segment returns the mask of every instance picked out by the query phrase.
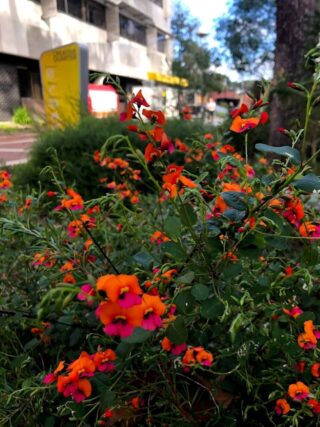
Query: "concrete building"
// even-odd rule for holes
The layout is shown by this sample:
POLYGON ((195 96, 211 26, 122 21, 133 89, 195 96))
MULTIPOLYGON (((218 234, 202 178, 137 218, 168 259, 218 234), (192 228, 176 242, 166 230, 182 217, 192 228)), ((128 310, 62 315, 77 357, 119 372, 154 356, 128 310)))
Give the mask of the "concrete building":
POLYGON ((166 96, 161 84, 178 84, 169 78, 171 65, 171 41, 170 32, 171 0, 0 0, 0 120, 10 120, 14 108, 31 100, 35 105, 37 100, 41 103, 42 96, 39 66, 39 59, 42 52, 55 47, 74 42, 85 43, 89 49, 89 72, 107 72, 114 76, 119 76, 123 87, 129 92, 134 86, 149 86, 158 87, 162 92, 162 96, 166 96))

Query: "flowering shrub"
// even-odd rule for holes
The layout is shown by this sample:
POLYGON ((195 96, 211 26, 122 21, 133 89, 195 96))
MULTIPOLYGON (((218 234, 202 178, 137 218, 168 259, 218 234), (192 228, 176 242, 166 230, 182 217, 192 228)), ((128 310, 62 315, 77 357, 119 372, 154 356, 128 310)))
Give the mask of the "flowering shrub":
POLYGON ((36 350, 29 357, 34 363, 22 384, 11 366, 11 375, 2 373, 6 383, 15 381, 15 389, 6 386, 1 396, 9 404, 10 410, 1 410, 2 418, 20 425, 16 408, 27 399, 37 398, 30 425, 54 425, 56 418, 67 425, 119 425, 174 426, 213 425, 280 426, 317 425, 320 408, 319 386, 320 358, 318 343, 320 339, 318 241, 320 230, 318 207, 310 204, 310 195, 320 188, 320 179, 310 171, 312 158, 302 157, 299 152, 306 153, 308 118, 315 105, 318 70, 311 90, 302 87, 306 98, 306 123, 302 130, 279 130, 288 136, 288 145, 279 148, 257 143, 255 163, 249 163, 248 150, 251 134, 268 120, 265 99, 255 99, 232 112, 232 120, 226 143, 216 140, 212 134, 205 134, 189 143, 180 139, 172 140, 164 130, 165 116, 161 111, 151 111, 141 91, 129 101, 127 112, 122 118, 141 141, 134 144, 124 135, 112 136, 92 160, 113 174, 100 179, 106 195, 86 202, 76 188, 67 187, 59 163, 50 168, 52 187, 49 192, 29 195, 23 201, 12 191, 9 173, 1 172, 1 224, 6 243, 18 236, 31 255, 25 258, 24 275, 20 271, 14 284, 7 273, 2 275, 9 284, 0 305, 9 325, 12 313, 26 319, 20 337, 24 352, 36 350), (243 136, 244 156, 233 148, 231 138, 234 133, 243 136), (51 203, 54 207, 48 216, 42 217, 38 211, 39 203, 51 203), (15 303, 14 294, 26 293, 24 300, 15 303), (149 192, 138 192, 142 180, 149 192), (270 159, 260 153, 273 153, 270 159))

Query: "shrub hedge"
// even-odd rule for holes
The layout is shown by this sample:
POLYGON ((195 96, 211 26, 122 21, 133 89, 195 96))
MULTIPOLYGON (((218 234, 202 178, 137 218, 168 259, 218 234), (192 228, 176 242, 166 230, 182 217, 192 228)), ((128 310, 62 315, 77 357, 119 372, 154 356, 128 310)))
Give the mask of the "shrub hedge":
MULTIPOLYGON (((40 185, 44 189, 51 189, 51 179, 48 175, 40 173, 44 168, 52 163, 52 149, 56 150, 57 155, 62 164, 65 179, 68 185, 72 185, 77 181, 77 188, 85 198, 99 195, 98 181, 103 175, 101 171, 92 160, 93 152, 99 149, 110 136, 119 134, 128 135, 127 124, 121 123, 117 116, 105 119, 97 119, 91 116, 85 116, 78 126, 62 129, 48 130, 39 134, 37 139, 31 150, 28 163, 15 167, 14 182, 16 187, 33 189, 40 185)), ((213 130, 212 126, 205 125, 200 121, 186 121, 182 122, 176 119, 167 121, 166 131, 173 140, 177 138, 185 140, 195 135, 199 135, 213 130)), ((134 143, 140 140, 131 131, 130 138, 134 143)))

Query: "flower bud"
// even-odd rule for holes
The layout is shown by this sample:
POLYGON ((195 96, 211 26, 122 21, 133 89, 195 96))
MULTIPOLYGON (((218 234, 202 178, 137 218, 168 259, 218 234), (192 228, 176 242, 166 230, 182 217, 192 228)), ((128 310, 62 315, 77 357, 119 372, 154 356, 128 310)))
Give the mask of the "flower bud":
POLYGON ((288 81, 287 86, 290 88, 297 91, 303 92, 307 92, 306 88, 302 85, 298 83, 294 82, 289 82, 288 81))

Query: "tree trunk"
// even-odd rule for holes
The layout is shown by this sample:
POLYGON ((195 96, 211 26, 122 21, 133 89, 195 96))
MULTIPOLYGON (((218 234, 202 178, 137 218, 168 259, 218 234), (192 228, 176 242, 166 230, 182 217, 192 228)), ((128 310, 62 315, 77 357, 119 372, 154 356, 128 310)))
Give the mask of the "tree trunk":
POLYGON ((302 99, 297 93, 296 95, 287 89, 286 83, 290 81, 294 81, 303 83, 308 81, 311 77, 304 66, 304 56, 307 51, 317 43, 318 36, 314 30, 314 20, 316 9, 316 0, 276 0, 276 42, 274 72, 274 78, 272 85, 269 144, 274 146, 285 145, 288 143, 288 139, 276 131, 279 128, 286 128, 290 129, 296 119, 302 120, 303 106, 302 99))

